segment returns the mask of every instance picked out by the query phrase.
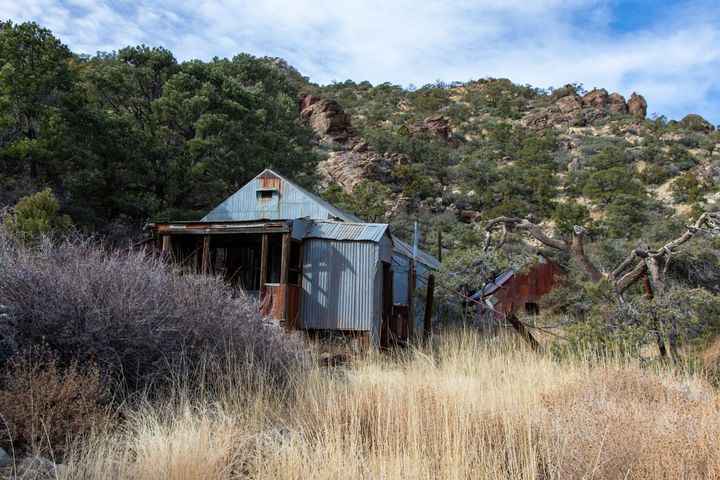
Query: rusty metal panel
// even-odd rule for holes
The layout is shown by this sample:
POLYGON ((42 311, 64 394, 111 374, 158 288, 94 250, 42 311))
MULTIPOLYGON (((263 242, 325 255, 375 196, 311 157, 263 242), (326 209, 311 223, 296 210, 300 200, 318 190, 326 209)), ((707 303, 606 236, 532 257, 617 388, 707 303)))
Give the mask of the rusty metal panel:
POLYGON ((310 238, 305 241, 300 314, 300 324, 302 328, 371 331, 371 343, 376 346, 379 341, 381 318, 381 290, 382 271, 379 259, 379 245, 373 242, 343 241, 310 238))
POLYGON ((285 285, 270 285, 266 284, 263 288, 263 292, 261 296, 260 313, 262 315, 275 320, 281 320, 285 318, 285 294, 286 290, 285 285))
POLYGON ((241 221, 266 219, 271 220, 283 220, 304 218, 317 219, 338 219, 350 222, 363 222, 359 218, 334 206, 328 202, 311 193, 274 171, 267 169, 229 197, 204 217, 202 221, 241 221))
POLYGON ((290 329, 295 329, 297 326, 299 314, 301 288, 295 285, 287 285, 287 320, 290 329))

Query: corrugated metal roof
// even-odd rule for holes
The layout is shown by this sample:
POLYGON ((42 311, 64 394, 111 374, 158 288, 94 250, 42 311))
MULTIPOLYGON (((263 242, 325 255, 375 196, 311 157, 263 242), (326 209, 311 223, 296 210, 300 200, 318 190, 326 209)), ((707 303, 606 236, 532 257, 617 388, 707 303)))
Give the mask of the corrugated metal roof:
MULTIPOLYGON (((392 238, 394 246, 394 252, 409 259, 413 259, 413 246, 393 235, 392 238)), ((430 268, 436 270, 441 267, 441 263, 433 256, 419 249, 418 250, 416 260, 430 268)))
MULTIPOLYGON (((364 224, 360 218, 335 206, 303 188, 271 169, 267 169, 225 200, 201 220, 217 222, 267 220, 291 220, 304 218, 318 220, 338 220, 353 224, 364 224), (267 197, 259 194, 259 192, 271 192, 267 197)), ((378 241, 385 232, 379 232, 382 224, 369 224, 368 229, 353 230, 354 226, 345 231, 339 227, 320 227, 316 236, 323 238, 378 241), (354 237, 359 234, 362 238, 346 238, 339 235, 354 237), (335 229, 343 231, 335 233, 335 229)), ((392 235, 394 253, 411 259, 414 255, 412 246, 392 235)), ((440 269, 440 262, 427 252, 418 250, 417 261, 432 269, 440 269)))
POLYGON ((236 192, 221 203, 204 217, 202 221, 236 221, 269 219, 276 220, 286 220, 304 218, 324 220, 329 219, 339 219, 345 221, 363 223, 361 219, 338 208, 272 170, 266 169, 236 192), (266 192, 268 196, 263 196, 258 192, 266 192))
POLYGON ((506 282, 512 278, 515 273, 515 270, 511 269, 502 273, 496 277, 494 281, 488 284, 483 288, 482 292, 482 296, 490 295, 496 291, 503 286, 506 282))
POLYGON ((291 184, 297 189, 329 212, 335 217, 346 222, 364 223, 364 220, 350 213, 339 208, 327 201, 296 184, 282 175, 270 169, 266 169, 263 173, 270 172, 283 180, 291 184))
POLYGON ((366 241, 379 242, 387 230, 388 224, 359 223, 316 221, 310 228, 304 236, 306 238, 321 238, 342 241, 366 241))

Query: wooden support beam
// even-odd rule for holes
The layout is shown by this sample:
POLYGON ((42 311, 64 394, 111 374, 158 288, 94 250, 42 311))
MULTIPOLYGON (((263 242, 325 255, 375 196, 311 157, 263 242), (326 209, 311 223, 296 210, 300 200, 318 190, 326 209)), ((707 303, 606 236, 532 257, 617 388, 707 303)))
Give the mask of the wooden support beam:
POLYGON ((162 253, 168 257, 171 261, 172 259, 173 261, 171 236, 169 235, 163 235, 162 238, 162 253))
POLYGON ((201 261, 201 269, 200 274, 210 274, 210 239, 209 235, 203 235, 203 241, 201 261))
POLYGON ((540 351, 540 346, 539 342, 535 338, 527 327, 517 317, 512 311, 512 303, 510 313, 506 315, 506 319, 520 335, 530 346, 534 351, 540 351))
POLYGON ((439 262, 442 262, 442 231, 438 229, 437 236, 437 258, 439 262))
POLYGON ((267 267, 268 253, 268 234, 262 234, 261 241, 261 248, 260 271, 259 288, 261 295, 264 290, 264 286, 266 282, 267 267))
POLYGON ((430 274, 428 278, 426 301, 423 325, 423 343, 428 344, 432 332, 432 313, 434 294, 435 278, 433 274, 430 274))
POLYGON ((281 263, 280 278, 280 288, 284 290, 284 295, 282 295, 284 304, 281 308, 284 313, 284 317, 286 321, 286 329, 292 329, 292 323, 288 317, 287 305, 288 289, 289 263, 291 243, 290 233, 284 233, 282 239, 281 263))
POLYGON ((408 340, 413 342, 414 338, 414 299, 416 279, 416 272, 415 263, 414 260, 409 271, 408 299, 408 340))
POLYGON ((289 271, 289 265, 290 243, 290 233, 284 233, 282 239, 281 263, 280 280, 281 285, 287 284, 289 271))

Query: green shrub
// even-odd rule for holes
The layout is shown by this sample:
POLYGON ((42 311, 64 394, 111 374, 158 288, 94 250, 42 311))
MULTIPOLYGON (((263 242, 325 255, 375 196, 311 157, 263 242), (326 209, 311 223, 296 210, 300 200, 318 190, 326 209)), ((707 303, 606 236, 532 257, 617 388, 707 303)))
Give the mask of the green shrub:
POLYGON ((669 147, 668 154, 668 158, 676 168, 682 171, 689 169, 696 165, 697 161, 691 153, 684 147, 678 143, 674 143, 669 147))
POLYGON ((586 226, 591 223, 591 218, 589 210, 583 205, 574 200, 570 200, 566 202, 558 203, 553 213, 553 218, 556 224, 555 229, 561 236, 566 237, 573 236, 573 225, 586 226))
POLYGON ((703 190, 699 179, 693 173, 689 172, 673 181, 671 188, 674 200, 679 203, 693 203, 703 201, 703 190))
POLYGON ((15 205, 14 213, 6 217, 4 222, 6 230, 20 235, 28 239, 34 239, 44 235, 55 235, 60 236, 67 233, 71 225, 70 217, 60 213, 60 206, 52 190, 48 188, 32 195, 24 197, 15 205))
POLYGON ((638 236, 648 219, 647 214, 645 213, 647 205, 641 197, 631 195, 621 194, 616 197, 606 207, 606 216, 603 223, 607 230, 607 236, 619 238, 633 238, 638 236))
POLYGON ((662 183, 669 178, 670 175, 668 169, 658 164, 650 164, 638 174, 638 178, 644 183, 648 185, 658 185, 662 183))

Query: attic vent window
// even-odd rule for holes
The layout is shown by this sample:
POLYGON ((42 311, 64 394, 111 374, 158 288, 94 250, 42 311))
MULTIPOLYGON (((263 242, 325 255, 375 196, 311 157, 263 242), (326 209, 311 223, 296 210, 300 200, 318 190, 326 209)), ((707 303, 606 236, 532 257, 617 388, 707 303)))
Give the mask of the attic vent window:
POLYGON ((273 190, 262 190, 258 191, 259 198, 263 200, 267 200, 272 199, 274 192, 273 190))

